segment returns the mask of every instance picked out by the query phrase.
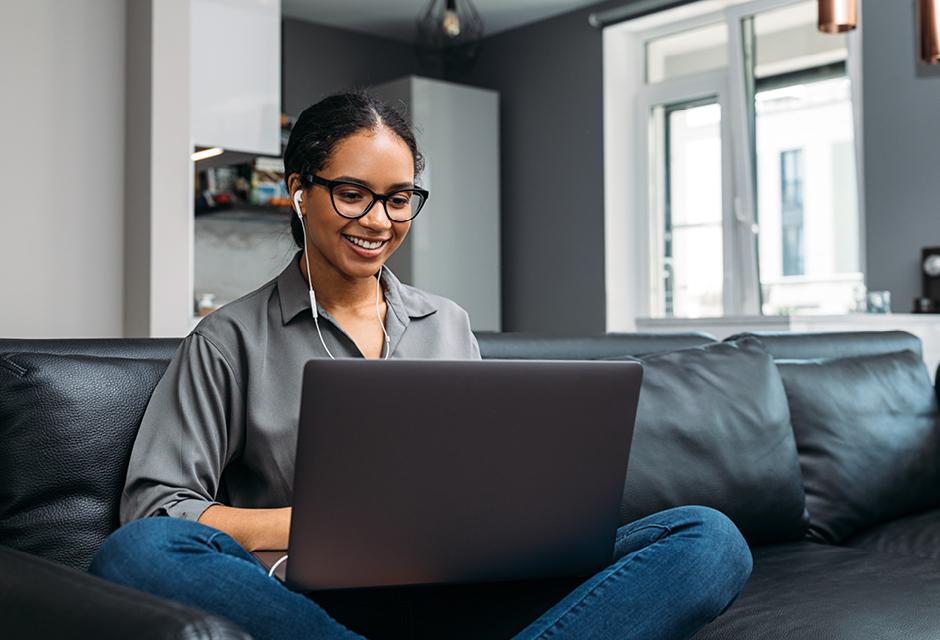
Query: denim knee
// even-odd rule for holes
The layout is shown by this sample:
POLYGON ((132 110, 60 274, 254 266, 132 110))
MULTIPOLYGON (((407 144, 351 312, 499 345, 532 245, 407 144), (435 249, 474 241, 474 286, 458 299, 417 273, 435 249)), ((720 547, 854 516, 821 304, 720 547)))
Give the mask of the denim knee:
POLYGON ((205 546, 216 530, 196 522, 169 517, 150 517, 131 522, 114 531, 105 541, 94 557, 89 568, 90 573, 108 579, 126 584, 133 584, 152 579, 154 572, 171 560, 171 551, 188 548, 195 550, 205 546))
POLYGON ((714 576, 714 588, 711 593, 713 600, 712 605, 720 613, 733 602, 750 576, 754 564, 750 548, 736 525, 724 514, 714 509, 701 506, 681 507, 685 519, 698 542, 694 551, 698 563, 703 574, 714 576))

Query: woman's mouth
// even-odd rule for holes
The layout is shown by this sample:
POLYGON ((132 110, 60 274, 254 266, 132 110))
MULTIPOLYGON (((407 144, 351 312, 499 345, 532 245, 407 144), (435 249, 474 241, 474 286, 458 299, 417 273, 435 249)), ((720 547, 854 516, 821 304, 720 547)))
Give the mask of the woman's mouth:
POLYGON ((353 236, 342 234, 354 252, 364 257, 375 257, 381 253, 388 241, 389 240, 379 240, 371 241, 353 236))

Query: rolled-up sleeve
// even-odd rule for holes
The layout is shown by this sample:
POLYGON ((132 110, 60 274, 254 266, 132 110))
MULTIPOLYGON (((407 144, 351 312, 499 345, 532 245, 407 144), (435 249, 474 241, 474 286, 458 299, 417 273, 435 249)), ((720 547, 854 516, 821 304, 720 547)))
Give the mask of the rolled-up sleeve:
POLYGON ((244 427, 244 397, 233 369, 220 350, 204 335, 193 333, 185 338, 154 391, 144 415, 133 447, 120 506, 121 524, 152 515, 167 515, 196 521, 210 505, 215 504, 222 472, 240 446, 244 427))

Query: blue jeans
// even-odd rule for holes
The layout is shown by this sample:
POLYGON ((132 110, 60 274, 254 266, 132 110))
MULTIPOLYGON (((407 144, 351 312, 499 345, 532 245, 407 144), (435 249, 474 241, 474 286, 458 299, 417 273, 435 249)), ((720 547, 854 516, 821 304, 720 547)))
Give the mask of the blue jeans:
MULTIPOLYGON (((734 524, 719 512, 703 507, 679 507, 655 514, 617 529, 613 562, 608 567, 579 584, 514 637, 518 640, 545 639, 686 639, 725 610, 736 597, 751 573, 751 552, 734 524)), ((358 639, 363 637, 338 622, 311 597, 292 591, 268 575, 262 565, 227 534, 199 523, 167 517, 154 517, 132 522, 110 535, 89 567, 92 574, 217 614, 236 622, 258 640, 279 638, 358 639)))

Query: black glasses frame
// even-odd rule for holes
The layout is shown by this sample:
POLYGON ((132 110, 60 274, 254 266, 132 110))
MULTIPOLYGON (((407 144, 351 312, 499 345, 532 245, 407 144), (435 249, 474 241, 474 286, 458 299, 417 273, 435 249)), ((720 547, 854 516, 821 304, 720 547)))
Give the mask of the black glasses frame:
POLYGON ((343 218, 354 220, 361 218, 369 213, 377 201, 381 201, 387 217, 393 222, 406 222, 414 219, 423 208, 429 197, 429 191, 421 188, 415 187, 400 189, 387 193, 377 193, 361 183, 345 180, 338 181, 326 179, 313 174, 302 174, 301 179, 308 187, 317 184, 328 188, 334 211, 343 218), (342 185, 350 185, 364 190, 371 194, 372 200, 361 214, 353 216, 347 215, 341 212, 335 203, 334 190, 342 185), (388 199, 399 193, 418 193, 422 198, 420 204, 409 219, 397 220, 388 212, 387 204, 388 199))

